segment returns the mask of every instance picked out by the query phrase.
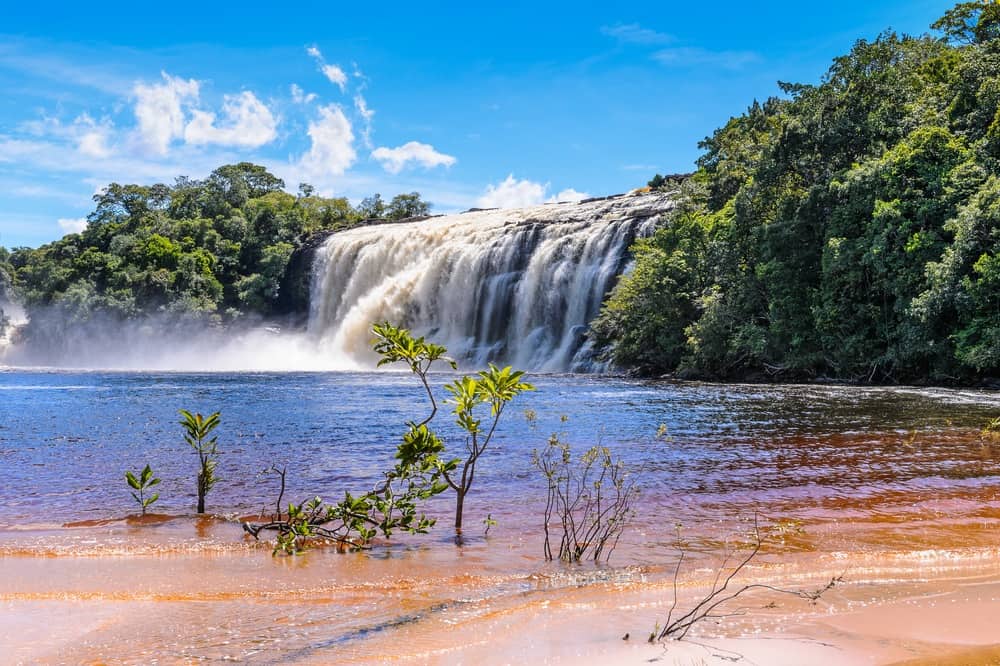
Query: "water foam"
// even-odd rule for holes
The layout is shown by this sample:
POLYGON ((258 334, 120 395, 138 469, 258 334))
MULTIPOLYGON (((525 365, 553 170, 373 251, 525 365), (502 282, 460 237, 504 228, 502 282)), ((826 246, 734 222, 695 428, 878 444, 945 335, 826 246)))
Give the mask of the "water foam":
POLYGON ((371 367, 370 329, 373 322, 389 320, 446 345, 453 356, 479 366, 489 362, 501 362, 536 371, 586 371, 595 369, 584 334, 606 295, 630 260, 628 248, 636 237, 649 234, 674 203, 669 195, 653 193, 569 204, 548 205, 522 209, 476 211, 410 223, 374 225, 332 235, 318 251, 314 265, 309 330, 326 354, 355 361, 359 367, 371 367))

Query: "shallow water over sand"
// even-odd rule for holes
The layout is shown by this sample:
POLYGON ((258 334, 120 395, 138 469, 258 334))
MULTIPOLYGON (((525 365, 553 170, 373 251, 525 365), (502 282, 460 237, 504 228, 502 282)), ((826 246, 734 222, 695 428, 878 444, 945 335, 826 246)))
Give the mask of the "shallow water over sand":
MULTIPOLYGON (((459 548, 447 526, 448 501, 437 501, 431 510, 444 519, 428 536, 398 538, 367 553, 341 554, 317 550, 295 558, 271 558, 269 546, 246 540, 236 519, 273 504, 273 480, 257 474, 270 463, 288 464, 290 498, 364 490, 389 461, 403 420, 421 416, 420 394, 409 377, 395 374, 222 375, 0 372, 0 588, 0 646, 19 660, 173 662, 205 658, 318 663, 394 660, 453 662, 646 658, 633 641, 663 618, 672 598, 677 522, 687 555, 678 583, 681 599, 693 599, 712 578, 724 552, 752 540, 752 518, 757 511, 766 548, 746 571, 747 579, 811 589, 842 573, 846 581, 815 606, 793 599, 756 599, 749 614, 702 628, 704 637, 765 634, 874 606, 985 584, 1000 577, 1000 447, 978 438, 979 427, 1000 412, 1000 394, 975 391, 671 384, 576 376, 536 376, 537 391, 516 404, 467 504, 466 535, 459 548), (570 567, 541 560, 540 508, 544 489, 529 456, 556 429, 581 449, 600 440, 626 459, 644 487, 639 515, 607 566, 570 567), (175 409, 222 410, 220 481, 208 500, 218 517, 192 517, 195 460, 180 441, 175 409), (121 474, 149 462, 163 479, 157 520, 137 521, 121 474), (534 429, 520 415, 529 407, 540 415, 534 429), (481 521, 489 512, 498 523, 484 536, 481 521), (38 621, 51 628, 51 635, 32 630, 38 621)), ((886 638, 883 661, 935 653, 918 640, 886 638)))

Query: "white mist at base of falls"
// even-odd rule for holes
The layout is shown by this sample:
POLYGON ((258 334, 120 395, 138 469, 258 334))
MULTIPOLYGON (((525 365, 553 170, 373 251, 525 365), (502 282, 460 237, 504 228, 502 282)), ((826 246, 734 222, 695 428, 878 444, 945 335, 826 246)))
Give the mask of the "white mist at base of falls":
POLYGON ((534 371, 554 372, 595 370, 584 334, 629 259, 628 249, 635 237, 648 235, 673 204, 671 196, 652 192, 571 204, 554 204, 514 210, 483 210, 413 222, 365 226, 334 234, 317 251, 314 262, 308 333, 316 338, 321 353, 370 369, 374 358, 370 348, 372 323, 387 320, 446 346, 453 357, 478 368, 492 361, 534 371))

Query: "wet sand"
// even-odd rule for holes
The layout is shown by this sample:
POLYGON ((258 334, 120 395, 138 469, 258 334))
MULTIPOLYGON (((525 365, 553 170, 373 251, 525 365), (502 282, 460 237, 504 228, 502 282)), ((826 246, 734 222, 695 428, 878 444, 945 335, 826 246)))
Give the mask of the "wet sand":
MULTIPOLYGON (((920 548, 874 549, 870 544, 878 522, 807 522, 779 539, 772 530, 767 546, 736 580, 806 590, 818 588, 835 575, 845 579, 815 603, 768 592, 749 594, 726 606, 724 617, 701 624, 684 640, 648 645, 647 635, 668 615, 673 597, 672 554, 662 551, 658 562, 640 547, 641 533, 615 557, 620 566, 568 565, 540 562, 536 535, 499 527, 458 547, 444 533, 408 539, 364 553, 341 554, 317 549, 297 557, 272 557, 268 546, 244 539, 232 521, 180 517, 147 521, 114 521, 70 527, 38 526, 0 532, 0 650, 4 663, 189 663, 205 661, 322 664, 385 663, 519 663, 812 664, 990 664, 1000 656, 1000 549, 986 532, 954 527, 952 535, 968 533, 960 546, 943 547, 941 526, 924 525, 920 548), (833 550, 824 546, 849 542, 863 545, 862 551, 833 550)), ((720 563, 713 549, 692 543, 688 561, 678 579, 679 608, 687 608, 704 594, 720 563)))

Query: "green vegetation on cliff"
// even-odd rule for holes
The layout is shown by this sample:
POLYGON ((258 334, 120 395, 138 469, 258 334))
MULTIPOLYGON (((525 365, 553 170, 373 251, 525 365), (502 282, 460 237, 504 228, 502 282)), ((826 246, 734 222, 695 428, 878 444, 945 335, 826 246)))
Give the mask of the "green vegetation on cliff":
POLYGON ((759 374, 785 379, 827 376, 862 381, 967 381, 1000 374, 1000 4, 992 1, 960 3, 932 27, 945 36, 908 37, 886 32, 873 41, 858 41, 848 55, 837 58, 819 85, 780 84, 787 97, 756 103, 704 141, 698 171, 680 187, 681 204, 667 226, 635 246, 636 270, 620 282, 593 326, 593 334, 617 363, 654 373, 675 372, 728 379, 759 374))
POLYGON ((160 184, 149 186, 112 184, 94 197, 96 204, 85 230, 38 248, 16 248, 10 253, 0 247, 0 300, 12 289, 32 314, 49 322, 82 323, 98 314, 124 320, 154 314, 185 319, 225 322, 247 314, 274 315, 281 284, 292 254, 314 233, 346 228, 371 217, 398 219, 428 213, 428 206, 417 193, 401 194, 385 204, 377 194, 353 209, 346 198, 322 198, 309 185, 301 185, 297 196, 283 191, 284 183, 260 166, 244 163, 220 167, 202 182, 180 177, 173 186, 160 184))

